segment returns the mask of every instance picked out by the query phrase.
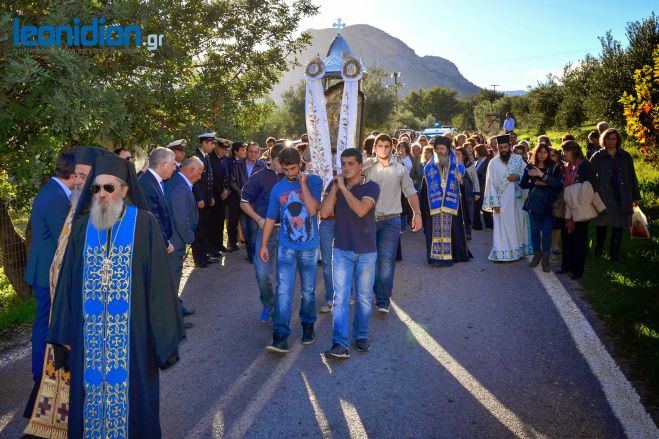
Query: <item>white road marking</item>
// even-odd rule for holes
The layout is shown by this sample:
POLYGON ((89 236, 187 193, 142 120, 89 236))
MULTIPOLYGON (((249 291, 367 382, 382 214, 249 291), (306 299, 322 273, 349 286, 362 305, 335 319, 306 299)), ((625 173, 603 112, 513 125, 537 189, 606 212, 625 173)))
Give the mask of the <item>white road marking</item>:
POLYGON ((332 438, 332 435, 327 418, 318 401, 315 393, 311 387, 310 383, 305 373, 301 371, 301 375, 305 385, 317 422, 323 436, 323 438, 328 439, 332 438))
POLYGON ((340 399, 340 403, 349 431, 351 439, 367 439, 368 437, 362 421, 354 405, 347 401, 340 399))
POLYGON ((16 413, 16 410, 7 413, 0 417, 0 433, 2 432, 9 423, 14 417, 16 413))
POLYGON ((520 438, 529 438, 544 437, 531 426, 526 424, 513 412, 504 405, 456 360, 431 336, 404 311, 392 301, 391 306, 398 317, 408 328, 419 344, 439 362, 480 404, 516 436, 520 438))
POLYGON ((554 273, 542 273, 539 266, 535 271, 536 275, 551 298, 564 321, 578 349, 589 365, 593 373, 600 383, 607 400, 612 410, 624 429, 626 436, 630 438, 659 438, 659 430, 648 413, 640 402, 640 397, 602 344, 591 326, 554 273))
POLYGON ((10 349, 4 353, 0 357, 0 369, 19 361, 28 356, 31 352, 31 343, 28 341, 10 349))

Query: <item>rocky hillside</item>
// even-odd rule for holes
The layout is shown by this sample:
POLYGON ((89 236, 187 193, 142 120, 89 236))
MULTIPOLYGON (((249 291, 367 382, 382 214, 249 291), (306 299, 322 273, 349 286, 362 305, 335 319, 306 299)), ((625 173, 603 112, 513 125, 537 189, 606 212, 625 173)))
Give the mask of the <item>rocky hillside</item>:
MULTIPOLYGON (((350 46, 354 57, 362 59, 366 68, 375 65, 384 69, 389 72, 397 71, 402 72, 400 81, 406 85, 400 89, 401 97, 405 95, 411 90, 430 87, 434 85, 451 87, 466 95, 477 93, 480 88, 462 76, 455 64, 448 60, 437 56, 428 56, 420 57, 409 47, 405 43, 381 30, 368 25, 359 24, 347 27, 342 31, 342 35, 350 46)), ((301 64, 305 65, 311 58, 318 54, 324 59, 327 54, 328 49, 336 33, 335 28, 317 30, 313 29, 307 31, 314 37, 312 43, 298 58, 301 64)), ((282 93, 299 83, 303 78, 303 67, 299 66, 284 74, 281 81, 275 86, 271 95, 275 101, 279 102, 282 93)), ((387 81, 393 83, 393 79, 388 77, 387 81)))

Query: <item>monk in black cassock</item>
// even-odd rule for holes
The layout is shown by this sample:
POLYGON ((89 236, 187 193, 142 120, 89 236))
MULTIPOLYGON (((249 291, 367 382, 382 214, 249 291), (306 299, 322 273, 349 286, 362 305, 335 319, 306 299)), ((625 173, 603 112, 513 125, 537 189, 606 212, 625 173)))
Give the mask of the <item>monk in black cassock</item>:
POLYGON ((75 215, 69 242, 61 268, 47 341, 56 346, 56 368, 69 364, 71 372, 69 438, 96 437, 161 438, 159 415, 159 369, 166 369, 178 361, 178 343, 185 337, 181 312, 166 254, 162 233, 144 198, 131 163, 114 156, 99 158, 86 182, 75 215))
POLYGON ((464 176, 464 166, 459 163, 452 149, 452 140, 445 136, 437 136, 435 140, 433 157, 424 166, 421 190, 419 196, 421 210, 424 222, 424 230, 426 238, 427 261, 429 265, 450 266, 457 262, 467 262, 473 257, 468 248, 465 231, 464 208, 464 197, 460 188, 460 184, 464 176))

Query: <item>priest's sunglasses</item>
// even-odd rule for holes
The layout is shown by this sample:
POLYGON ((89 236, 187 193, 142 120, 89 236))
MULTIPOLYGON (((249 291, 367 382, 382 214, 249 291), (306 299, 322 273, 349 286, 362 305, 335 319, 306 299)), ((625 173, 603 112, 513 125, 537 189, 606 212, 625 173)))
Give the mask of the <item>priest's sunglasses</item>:
POLYGON ((97 194, 101 189, 102 188, 105 192, 109 193, 113 193, 115 191, 116 187, 115 185, 111 183, 101 185, 99 184, 91 184, 90 189, 93 194, 97 194))

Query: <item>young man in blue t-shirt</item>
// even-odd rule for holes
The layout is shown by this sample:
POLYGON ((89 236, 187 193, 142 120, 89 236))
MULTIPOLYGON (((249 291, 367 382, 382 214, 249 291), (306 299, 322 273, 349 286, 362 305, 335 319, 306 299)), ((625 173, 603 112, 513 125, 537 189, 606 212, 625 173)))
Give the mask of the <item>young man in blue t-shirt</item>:
POLYGON ((372 181, 364 181, 362 176, 363 166, 361 153, 356 148, 348 148, 341 155, 341 163, 342 175, 337 176, 327 189, 320 210, 323 217, 334 215, 335 219, 333 252, 332 256, 334 295, 332 311, 333 319, 333 346, 324 355, 347 359, 350 355, 348 348, 349 304, 354 279, 356 294, 356 303, 352 335, 355 340, 356 349, 362 353, 371 349, 368 340, 368 329, 371 311, 371 300, 375 278, 375 268, 377 257, 375 207, 380 194, 380 186, 372 181))
POLYGON ((276 288, 273 333, 273 343, 265 348, 269 351, 286 353, 289 349, 287 339, 291 332, 290 328, 291 308, 295 283, 296 270, 300 274, 302 298, 299 314, 303 329, 302 344, 311 344, 314 340, 314 324, 316 320, 315 287, 319 244, 318 223, 318 214, 323 183, 320 177, 302 173, 300 153, 294 148, 286 148, 280 153, 279 160, 286 178, 281 180, 272 188, 258 256, 265 262, 269 262, 270 254, 267 244, 277 219, 281 221, 277 262, 278 284, 276 288))

